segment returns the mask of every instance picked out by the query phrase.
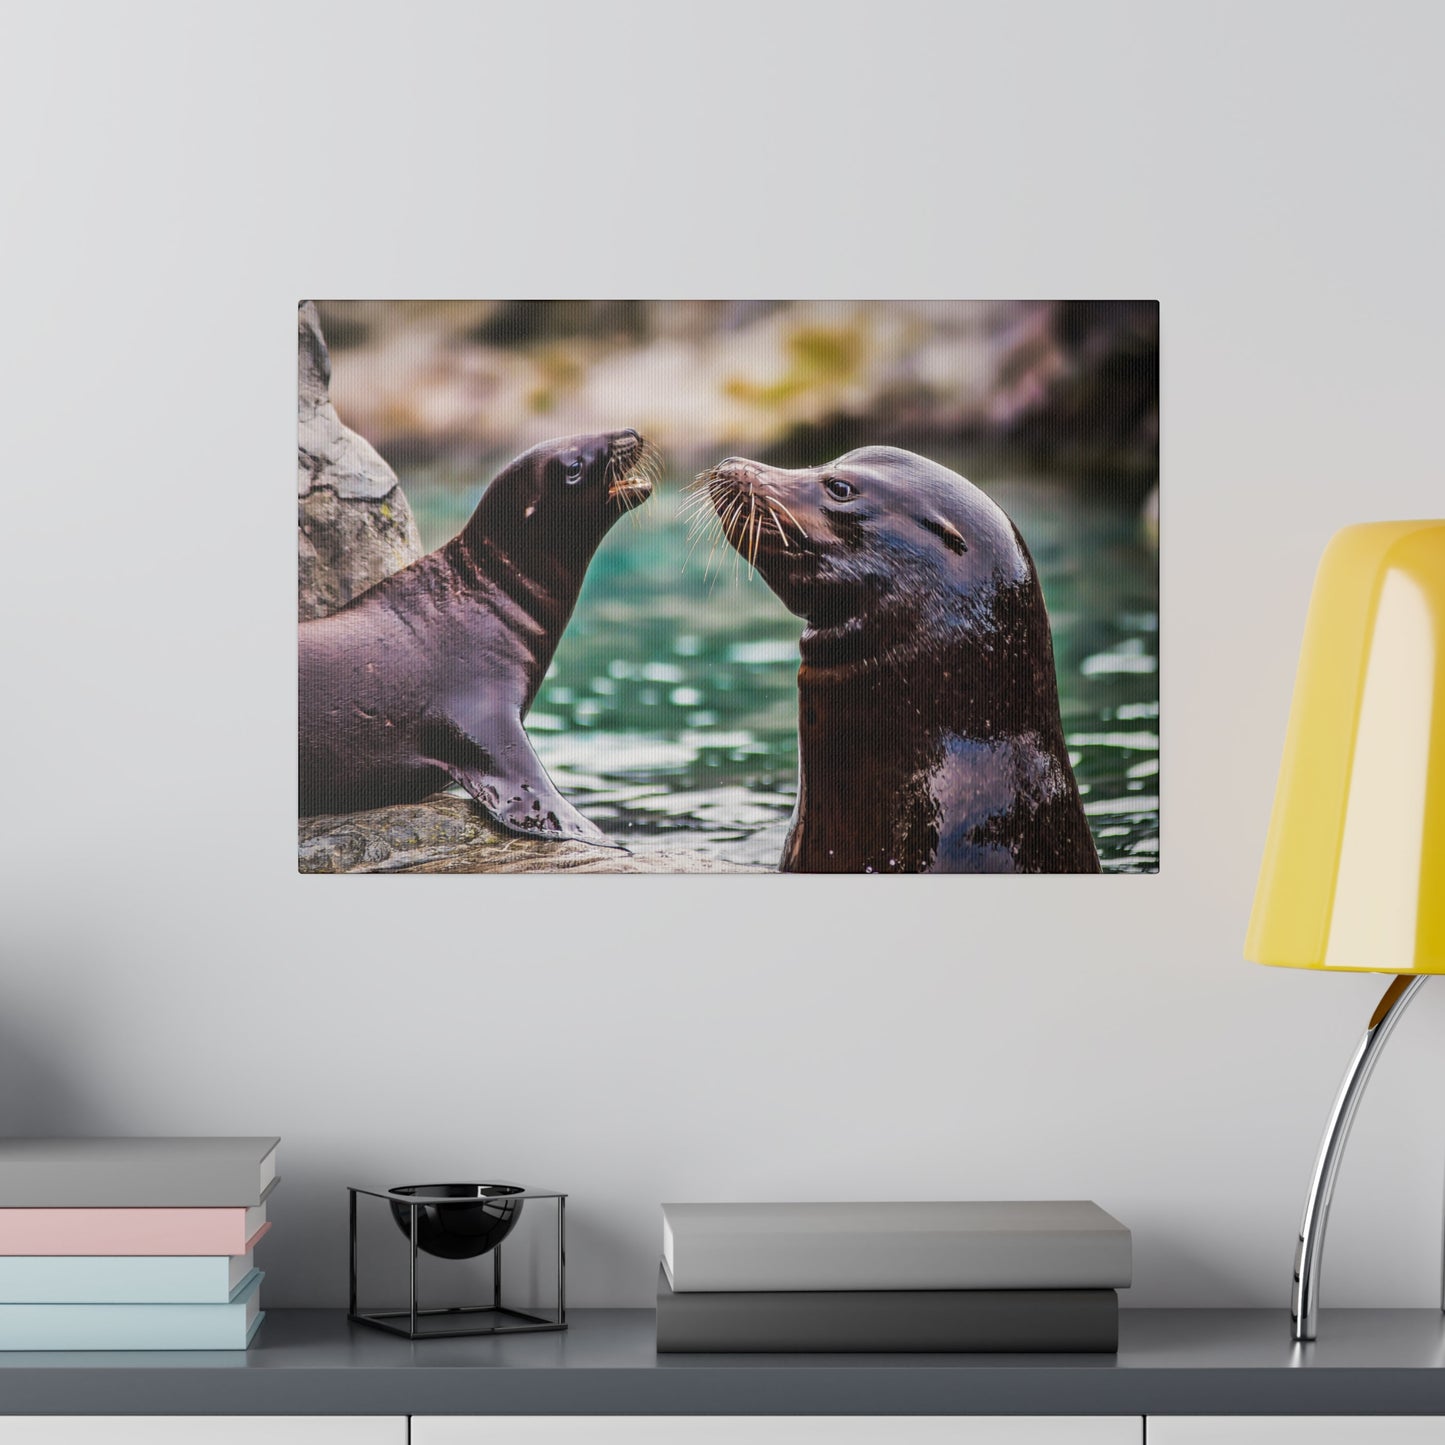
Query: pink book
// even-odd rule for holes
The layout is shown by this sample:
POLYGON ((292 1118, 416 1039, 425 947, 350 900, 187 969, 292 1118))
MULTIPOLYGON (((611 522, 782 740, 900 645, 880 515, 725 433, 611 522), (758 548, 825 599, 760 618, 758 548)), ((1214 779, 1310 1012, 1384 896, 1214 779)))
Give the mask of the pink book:
POLYGON ((0 1255, 76 1256, 113 1255, 151 1256, 236 1255, 247 1253, 269 1228, 265 1203, 248 1208, 0 1208, 0 1255))

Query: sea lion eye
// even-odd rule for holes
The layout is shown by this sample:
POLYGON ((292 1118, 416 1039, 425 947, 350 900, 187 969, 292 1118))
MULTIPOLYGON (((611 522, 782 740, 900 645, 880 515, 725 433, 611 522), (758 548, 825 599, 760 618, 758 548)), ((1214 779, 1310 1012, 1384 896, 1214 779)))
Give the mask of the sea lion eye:
POLYGON ((568 463, 566 467, 565 478, 568 485, 573 485, 579 482, 581 478, 583 467, 580 459, 574 459, 568 463))
POLYGON ((857 489, 849 483, 838 477, 824 478, 823 485, 829 496, 838 501, 845 501, 858 494, 857 489))

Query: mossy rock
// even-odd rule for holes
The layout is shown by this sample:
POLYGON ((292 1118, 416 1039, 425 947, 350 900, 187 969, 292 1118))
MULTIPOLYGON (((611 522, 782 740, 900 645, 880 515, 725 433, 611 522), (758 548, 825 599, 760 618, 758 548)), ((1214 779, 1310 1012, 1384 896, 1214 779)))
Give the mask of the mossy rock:
POLYGON ((621 874, 652 873, 768 873, 770 869, 740 865, 680 849, 637 854, 572 842, 552 842, 503 832, 468 799, 439 794, 420 803, 395 805, 349 814, 301 818, 298 830, 298 864, 302 873, 440 873, 543 874, 565 872, 621 874))

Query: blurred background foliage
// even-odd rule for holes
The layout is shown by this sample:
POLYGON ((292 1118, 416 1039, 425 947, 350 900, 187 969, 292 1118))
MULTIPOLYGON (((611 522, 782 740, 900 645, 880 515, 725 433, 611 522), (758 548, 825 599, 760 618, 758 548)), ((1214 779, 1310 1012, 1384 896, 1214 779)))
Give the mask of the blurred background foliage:
POLYGON ((519 451, 548 437, 634 426, 664 449, 669 483, 632 524, 619 526, 601 548, 527 728, 551 774, 587 814, 633 848, 683 846, 746 862, 776 863, 796 789, 796 640, 801 626, 758 580, 704 545, 691 560, 676 510, 680 485, 720 456, 739 453, 785 466, 818 465, 860 444, 898 444, 928 454, 978 483, 1013 516, 1036 559, 1050 612, 1066 735, 1101 855, 1110 872, 1153 871, 1158 861, 1158 306, 1152 301, 339 301, 317 303, 332 359, 331 395, 343 420, 367 438, 398 471, 428 549, 456 534, 494 472, 519 451))
POLYGON ((782 462, 820 459, 864 442, 920 446, 943 439, 950 450, 1009 455, 1029 467, 1105 476, 1141 497, 1158 474, 1158 309, 1153 302, 1039 302, 635 301, 322 302, 322 325, 337 363, 332 394, 342 414, 395 464, 453 453, 508 452, 553 436, 635 425, 687 467, 704 465, 722 448, 782 462))

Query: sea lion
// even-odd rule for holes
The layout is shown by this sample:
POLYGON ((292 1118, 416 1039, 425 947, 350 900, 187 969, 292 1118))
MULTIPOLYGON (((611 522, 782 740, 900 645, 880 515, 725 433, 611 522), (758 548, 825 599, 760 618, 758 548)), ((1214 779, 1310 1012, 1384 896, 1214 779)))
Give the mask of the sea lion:
POLYGON ((414 802, 455 782, 497 822, 519 833, 615 846, 559 794, 534 752, 522 725, 574 608, 588 563, 604 535, 623 514, 646 501, 653 491, 654 452, 635 430, 629 430, 545 441, 514 460, 493 479, 462 532, 445 545, 381 581, 332 615, 300 624, 299 806, 301 814, 350 812, 391 803, 414 802))
POLYGON ((1065 746, 1047 614, 1031 556, 1010 518, 976 486, 927 458, 893 447, 864 447, 821 467, 787 470, 730 457, 699 477, 698 506, 716 516, 727 539, 791 611, 807 620, 800 642, 798 798, 779 868, 807 872, 1098 872, 1099 862, 1065 746))

